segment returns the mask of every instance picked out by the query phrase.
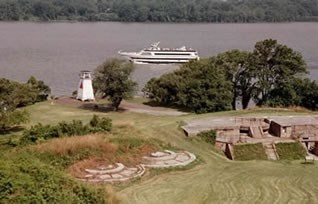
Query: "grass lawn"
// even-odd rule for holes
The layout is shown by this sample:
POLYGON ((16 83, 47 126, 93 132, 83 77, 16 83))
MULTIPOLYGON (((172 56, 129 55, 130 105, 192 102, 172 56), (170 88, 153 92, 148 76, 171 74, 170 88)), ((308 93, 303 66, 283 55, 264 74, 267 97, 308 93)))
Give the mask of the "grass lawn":
POLYGON ((179 128, 180 121, 196 118, 229 116, 264 115, 284 115, 307 114, 311 113, 306 111, 272 110, 252 110, 198 115, 192 114, 184 116, 154 116, 143 114, 124 112, 120 113, 104 112, 95 112, 68 107, 48 102, 44 102, 26 108, 31 114, 30 125, 40 122, 46 124, 54 124, 62 120, 80 119, 86 122, 95 114, 109 117, 113 119, 114 129, 113 133, 114 137, 123 138, 135 137, 143 139, 156 138, 177 148, 184 149, 197 155, 201 162, 192 168, 181 171, 170 171, 141 179, 128 185, 113 186, 117 198, 124 203, 137 204, 161 203, 169 204, 182 203, 252 203, 318 203, 318 165, 304 165, 299 161, 280 161, 276 162, 266 161, 231 161, 212 150, 211 145, 195 138, 187 138, 179 128), (130 127, 135 131, 129 131, 130 127))

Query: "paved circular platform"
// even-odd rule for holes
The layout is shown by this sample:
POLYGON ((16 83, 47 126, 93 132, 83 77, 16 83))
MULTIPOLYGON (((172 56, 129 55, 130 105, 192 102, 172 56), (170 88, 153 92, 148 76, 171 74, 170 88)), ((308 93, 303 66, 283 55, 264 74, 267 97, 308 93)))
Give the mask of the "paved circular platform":
POLYGON ((77 178, 83 181, 100 183, 105 182, 115 182, 126 181, 130 179, 142 176, 145 172, 145 167, 154 168, 164 168, 181 166, 185 166, 189 164, 195 160, 196 156, 191 153, 186 151, 180 152, 175 152, 167 150, 163 151, 160 151, 152 153, 148 156, 145 156, 143 164, 136 165, 135 167, 126 167, 123 163, 118 163, 111 165, 105 166, 101 165, 95 168, 88 168, 82 170, 82 176, 78 176, 77 178))
POLYGON ((145 173, 145 169, 143 165, 136 165, 136 167, 129 168, 120 163, 116 163, 115 165, 102 166, 92 169, 85 169, 85 176, 78 178, 83 181, 94 182, 109 182, 124 181, 141 176, 145 173))
POLYGON ((176 152, 166 150, 162 152, 157 152, 153 153, 149 156, 144 157, 145 161, 143 165, 147 167, 158 168, 163 168, 181 166, 185 166, 189 164, 195 160, 196 156, 193 154, 189 152, 185 151, 176 153, 176 152))

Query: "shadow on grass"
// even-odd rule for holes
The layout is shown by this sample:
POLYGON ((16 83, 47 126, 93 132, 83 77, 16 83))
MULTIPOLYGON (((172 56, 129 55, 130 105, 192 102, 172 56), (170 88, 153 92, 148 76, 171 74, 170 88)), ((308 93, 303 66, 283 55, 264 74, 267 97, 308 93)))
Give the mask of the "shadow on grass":
POLYGON ((308 162, 304 161, 299 164, 308 165, 314 165, 316 163, 312 162, 308 162))
POLYGON ((149 106, 154 107, 158 107, 169 108, 174 109, 178 111, 191 113, 192 112, 190 108, 182 107, 184 106, 170 105, 161 103, 154 101, 146 101, 148 102, 143 102, 143 104, 149 106))
POLYGON ((25 130, 25 128, 21 126, 15 126, 15 127, 4 129, 0 129, 0 135, 6 135, 18 132, 25 130))
POLYGON ((121 108, 118 109, 120 110, 115 111, 113 107, 111 105, 107 105, 92 103, 86 103, 85 105, 85 103, 81 105, 80 104, 79 108, 92 111, 97 112, 101 112, 105 113, 112 112, 123 112, 127 111, 127 109, 121 108))

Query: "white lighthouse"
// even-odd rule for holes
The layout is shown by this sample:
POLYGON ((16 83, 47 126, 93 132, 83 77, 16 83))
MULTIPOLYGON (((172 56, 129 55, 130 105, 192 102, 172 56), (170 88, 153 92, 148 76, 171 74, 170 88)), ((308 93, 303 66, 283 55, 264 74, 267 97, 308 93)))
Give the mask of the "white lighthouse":
POLYGON ((89 71, 81 71, 80 74, 80 80, 77 91, 77 95, 76 99, 83 101, 91 100, 95 100, 94 95, 92 84, 91 72, 89 71))

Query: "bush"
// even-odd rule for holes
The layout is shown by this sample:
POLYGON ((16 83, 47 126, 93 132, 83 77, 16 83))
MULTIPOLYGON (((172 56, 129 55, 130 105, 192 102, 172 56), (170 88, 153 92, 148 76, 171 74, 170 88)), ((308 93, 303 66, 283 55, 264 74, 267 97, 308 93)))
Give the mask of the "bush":
POLYGON ((84 135, 90 133, 90 127, 86 125, 83 125, 82 121, 78 120, 74 120, 70 123, 68 123, 64 121, 60 122, 57 126, 57 130, 60 132, 60 136, 65 136, 80 135, 84 135))
POLYGON ((35 143, 51 138, 59 137, 60 135, 58 128, 50 126, 51 125, 43 125, 40 123, 36 125, 31 127, 29 130, 25 130, 23 133, 22 140, 21 138, 22 143, 35 143))
POLYGON ((208 130, 210 131, 205 131, 198 134, 199 137, 203 140, 208 143, 210 143, 214 145, 216 140, 216 131, 214 130, 208 130))
POLYGON ((31 155, 20 155, 18 156, 10 156, 10 159, 4 158, 0 158, 0 203, 106 203, 106 199, 104 196, 105 192, 84 186, 65 176, 60 171, 42 163, 31 155))
POLYGON ((61 137, 65 136, 84 135, 91 133, 110 131, 112 127, 112 123, 111 119, 103 117, 102 119, 97 116, 95 114, 88 125, 83 125, 82 121, 78 120, 73 120, 72 122, 68 123, 64 121, 60 122, 59 124, 54 126, 38 124, 23 132, 23 135, 21 140, 22 144, 31 143, 37 143, 47 139, 61 137))
POLYGON ((107 132, 111 131, 112 125, 112 120, 108 118, 102 117, 103 118, 98 117, 100 116, 94 115, 90 122, 90 126, 96 130, 101 131, 107 131, 107 132))

